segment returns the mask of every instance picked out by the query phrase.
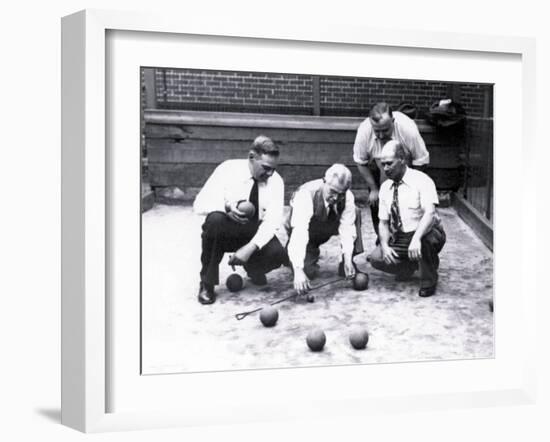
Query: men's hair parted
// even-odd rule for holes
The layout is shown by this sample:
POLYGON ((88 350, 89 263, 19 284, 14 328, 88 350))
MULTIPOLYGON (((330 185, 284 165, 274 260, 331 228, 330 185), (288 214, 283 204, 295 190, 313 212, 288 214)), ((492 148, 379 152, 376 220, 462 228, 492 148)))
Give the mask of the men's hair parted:
POLYGON ((326 183, 337 181, 340 185, 347 189, 351 188, 352 176, 351 171, 347 167, 342 164, 336 163, 330 167, 326 170, 324 178, 326 183))
POLYGON ((382 118, 383 115, 387 113, 391 118, 393 115, 391 106, 389 105, 385 102, 379 102, 374 105, 371 109, 369 113, 369 117, 375 122, 379 122, 382 118))
POLYGON ((279 149, 277 145, 268 137, 263 135, 259 135, 253 142, 250 149, 257 154, 262 155, 269 155, 275 157, 279 157, 279 149))

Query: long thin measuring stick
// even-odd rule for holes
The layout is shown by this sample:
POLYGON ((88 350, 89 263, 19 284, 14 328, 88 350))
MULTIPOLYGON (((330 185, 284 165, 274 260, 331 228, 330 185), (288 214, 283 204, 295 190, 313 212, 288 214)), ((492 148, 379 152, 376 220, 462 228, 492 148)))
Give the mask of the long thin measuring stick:
MULTIPOLYGON (((263 309, 263 307, 262 307, 246 312, 239 313, 235 315, 237 320, 241 320, 250 314, 255 313, 263 309)), ((324 283, 311 289, 310 291, 316 290, 322 287, 341 281, 345 280, 347 278, 339 278, 334 280, 324 283)), ((292 294, 269 304, 272 306, 283 302, 298 296, 298 293, 294 293, 292 294)))

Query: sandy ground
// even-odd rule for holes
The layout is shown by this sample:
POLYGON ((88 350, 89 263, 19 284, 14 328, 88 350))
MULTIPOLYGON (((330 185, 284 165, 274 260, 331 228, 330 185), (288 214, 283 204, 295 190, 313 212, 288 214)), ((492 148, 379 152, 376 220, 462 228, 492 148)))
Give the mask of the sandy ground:
MULTIPOLYGON (((366 253, 355 258, 359 268, 370 275, 370 285, 367 291, 355 291, 346 280, 315 290, 315 303, 309 303, 302 299, 292 300, 278 304, 279 319, 275 327, 267 328, 261 324, 258 312, 240 321, 235 319, 235 314, 267 305, 292 293, 291 270, 284 268, 269 273, 267 286, 259 288, 252 285, 242 269, 237 270, 245 278, 245 288, 239 293, 230 293, 223 283, 232 270, 227 264, 227 254, 221 265, 217 302, 209 306, 200 305, 196 299, 199 281, 200 229, 203 218, 193 214, 190 207, 157 205, 143 215, 142 229, 143 291, 143 318, 142 365, 144 374, 328 365, 336 365, 483 358, 493 357, 494 347, 493 335, 494 325, 488 302, 493 296, 493 255, 450 208, 440 210, 448 240, 441 254, 440 276, 437 294, 430 298, 418 298, 418 280, 397 283, 392 276, 375 270, 365 261, 366 253), (327 341, 323 352, 311 352, 306 344, 305 337, 312 328, 321 328, 326 333, 327 341), (354 350, 349 343, 349 331, 355 327, 365 327, 371 336, 366 350, 354 350)), ((337 278, 338 238, 334 237, 322 248, 320 278, 314 281, 315 286, 337 278)), ((365 247, 369 253, 375 242, 368 210, 363 208, 363 234, 365 247)))

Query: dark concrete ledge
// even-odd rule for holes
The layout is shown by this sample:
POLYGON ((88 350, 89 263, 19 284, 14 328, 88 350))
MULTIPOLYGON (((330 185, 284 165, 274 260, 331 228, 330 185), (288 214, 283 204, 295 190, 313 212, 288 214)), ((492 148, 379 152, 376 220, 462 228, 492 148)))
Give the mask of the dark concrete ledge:
POLYGON ((460 217, 478 236, 485 245, 492 251, 493 249, 493 225, 475 208, 466 200, 461 196, 456 193, 453 193, 452 204, 460 217))

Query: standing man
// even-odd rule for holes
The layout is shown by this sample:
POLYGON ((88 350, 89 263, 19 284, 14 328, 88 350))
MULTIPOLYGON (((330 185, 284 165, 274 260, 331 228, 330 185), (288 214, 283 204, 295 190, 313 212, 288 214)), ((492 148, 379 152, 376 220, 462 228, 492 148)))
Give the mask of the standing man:
POLYGON ((429 154, 414 120, 402 113, 397 111, 393 112, 391 108, 387 103, 382 102, 374 105, 371 110, 367 119, 362 122, 357 131, 353 152, 354 160, 358 167, 359 171, 366 181, 369 191, 368 201, 371 211, 371 215, 374 229, 378 235, 378 202, 380 185, 386 178, 378 159, 384 145, 391 140, 396 140, 405 148, 412 167, 421 169, 429 163, 429 154))
POLYGON ((291 210, 286 220, 285 226, 289 235, 287 250, 294 274, 294 288, 301 295, 310 289, 310 279, 316 278, 319 267, 317 263, 320 255, 319 247, 326 242, 334 235, 340 236, 342 258, 339 267, 339 276, 354 277, 356 272, 353 256, 363 252, 362 240, 360 226, 360 213, 356 208, 353 194, 350 190, 352 176, 348 168, 341 164, 335 164, 326 171, 324 178, 311 181, 304 184, 295 192, 290 204, 291 210))
POLYGON ((405 280, 411 277, 418 267, 420 274, 420 287, 419 296, 428 297, 435 293, 438 279, 439 253, 447 240, 436 209, 438 198, 435 185, 429 176, 421 172, 407 167, 407 150, 398 142, 393 140, 386 143, 380 155, 380 163, 388 180, 382 183, 379 196, 379 235, 380 243, 368 258, 374 268, 397 275, 397 280, 405 280))
POLYGON ((270 138, 260 135, 253 141, 247 159, 227 160, 217 167, 197 196, 194 203, 194 212, 207 215, 202 227, 201 280, 198 296, 198 301, 203 304, 213 304, 217 298, 214 288, 219 282, 219 265, 225 252, 235 252, 229 263, 233 265, 243 265, 254 284, 263 285, 267 283, 265 274, 287 262, 286 252, 274 234, 282 222, 284 198, 284 186, 282 178, 275 170, 278 164, 279 152, 278 148, 270 138), (249 201, 255 208, 254 215, 248 218, 238 208, 241 201, 249 201))

